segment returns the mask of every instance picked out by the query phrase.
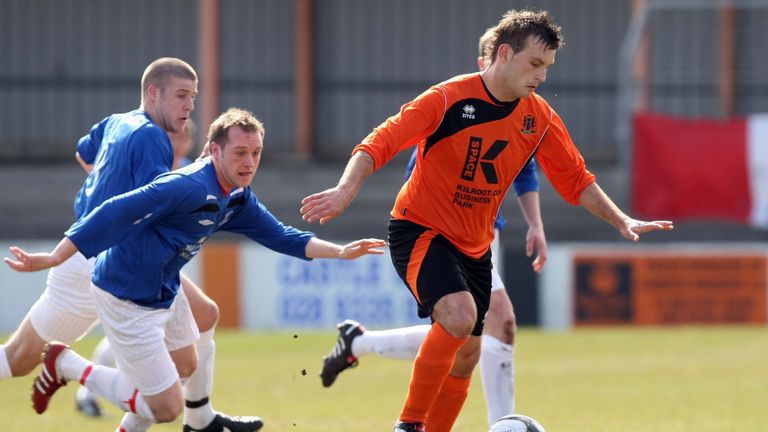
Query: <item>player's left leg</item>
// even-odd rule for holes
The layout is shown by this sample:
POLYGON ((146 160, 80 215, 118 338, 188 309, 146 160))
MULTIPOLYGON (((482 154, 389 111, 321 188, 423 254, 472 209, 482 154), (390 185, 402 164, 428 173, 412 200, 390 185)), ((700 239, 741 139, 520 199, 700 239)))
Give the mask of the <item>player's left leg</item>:
POLYGON ((195 344, 198 356, 198 367, 185 383, 183 388, 185 401, 184 420, 183 430, 187 432, 200 431, 211 432, 228 430, 232 432, 250 432, 262 429, 263 423, 259 417, 252 416, 246 417, 231 417, 213 410, 210 400, 213 383, 215 353, 214 330, 219 318, 219 309, 215 302, 203 293, 201 289, 182 273, 181 278, 181 285, 188 300, 200 334, 200 338, 195 344))
POLYGON ((468 395, 473 369, 480 356, 481 337, 475 336, 470 336, 467 341, 456 354, 456 360, 452 369, 444 381, 437 397, 429 412, 427 419, 427 432, 450 432, 468 395))
MULTIPOLYGON (((89 390, 84 386, 80 386, 76 393, 76 407, 77 411, 88 417, 102 417, 102 410, 97 397, 89 390)), ((114 353, 110 346, 105 336, 97 345, 90 360, 95 364, 113 368, 116 367, 114 353)))
POLYGON ((493 424, 500 417, 513 413, 515 409, 514 400, 514 344, 516 329, 514 310, 508 295, 502 285, 502 289, 496 289, 492 291, 489 311, 485 321, 480 360, 480 369, 486 403, 489 424, 493 424))
POLYGON ((329 387, 333 384, 340 373, 348 368, 357 366, 359 357, 374 354, 388 358, 411 360, 415 358, 421 345, 431 326, 427 325, 420 325, 377 331, 366 330, 360 323, 349 319, 337 324, 339 334, 336 343, 329 354, 323 358, 323 365, 320 375, 324 387, 329 387))

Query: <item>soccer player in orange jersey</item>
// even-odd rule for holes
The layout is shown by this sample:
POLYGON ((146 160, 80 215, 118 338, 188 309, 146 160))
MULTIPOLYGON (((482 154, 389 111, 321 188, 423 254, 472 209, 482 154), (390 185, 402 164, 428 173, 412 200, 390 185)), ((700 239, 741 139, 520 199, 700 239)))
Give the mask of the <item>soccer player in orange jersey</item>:
MULTIPOLYGON (((498 264, 500 247, 499 231, 507 224, 500 211, 494 225, 494 240, 491 245, 493 265, 490 304, 484 323, 479 364, 489 426, 493 424, 501 417, 515 412, 514 384, 515 378, 514 354, 515 350, 516 321, 513 306, 498 270, 498 264)), ((420 325, 375 331, 365 329, 362 324, 352 320, 345 320, 337 325, 339 333, 336 343, 329 354, 323 358, 323 365, 320 375, 323 386, 330 387, 342 371, 359 364, 359 357, 374 354, 389 358, 413 360, 430 329, 430 325, 420 325)), ((513 181, 513 188, 528 228, 526 235, 526 252, 528 256, 536 255, 531 264, 534 271, 539 272, 547 260, 547 244, 539 204, 539 185, 533 158, 513 181)), ((495 27, 491 27, 479 38, 477 64, 480 72, 489 66, 495 40, 495 27)), ((415 148, 406 170, 406 179, 411 175, 418 152, 415 148)))
POLYGON ((337 186, 307 197, 302 202, 301 212, 305 221, 325 223, 343 213, 367 177, 402 150, 417 145, 418 155, 413 174, 400 190, 390 215, 389 240, 393 264, 418 303, 420 316, 430 316, 434 322, 415 359, 408 394, 394 432, 449 432, 467 396, 472 371, 479 357, 483 318, 488 308, 491 286, 491 263, 489 246, 493 238, 493 221, 510 184, 528 160, 534 157, 559 194, 569 203, 582 206, 615 227, 626 238, 635 242, 643 232, 673 229, 672 221, 641 221, 624 214, 599 187, 557 113, 534 90, 546 80, 547 72, 563 42, 559 27, 546 11, 509 10, 494 28, 496 36, 490 66, 482 72, 458 76, 431 87, 371 132, 355 149, 337 186))

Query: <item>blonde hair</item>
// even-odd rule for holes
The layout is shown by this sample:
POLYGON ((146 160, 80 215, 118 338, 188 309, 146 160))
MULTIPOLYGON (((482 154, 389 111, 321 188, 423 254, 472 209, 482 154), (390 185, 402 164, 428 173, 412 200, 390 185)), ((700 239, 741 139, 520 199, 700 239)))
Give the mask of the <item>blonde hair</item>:
POLYGON ((180 59, 172 57, 163 57, 155 60, 147 66, 142 76, 141 84, 142 90, 142 101, 143 101, 150 85, 153 85, 163 89, 167 86, 171 77, 174 77, 191 80, 197 82, 197 76, 195 70, 186 62, 180 59))
POLYGON ((479 39, 478 44, 478 56, 484 59, 491 59, 494 45, 496 38, 495 27, 490 27, 485 31, 479 39))
POLYGON ((230 108, 212 122, 209 128, 207 139, 208 144, 215 142, 223 148, 228 143, 228 132, 231 127, 239 127, 248 133, 257 132, 263 137, 265 133, 263 123, 259 120, 250 112, 246 110, 238 108, 230 108))

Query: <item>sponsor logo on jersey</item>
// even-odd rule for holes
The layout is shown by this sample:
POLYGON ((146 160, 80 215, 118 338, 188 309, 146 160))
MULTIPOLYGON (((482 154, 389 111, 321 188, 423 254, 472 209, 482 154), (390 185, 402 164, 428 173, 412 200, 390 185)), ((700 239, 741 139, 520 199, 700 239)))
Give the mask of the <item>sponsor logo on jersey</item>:
POLYGON ((462 110, 463 110, 462 118, 469 119, 475 119, 475 115, 474 114, 476 110, 476 109, 473 105, 469 104, 468 104, 464 106, 462 110))
POLYGON ((465 162, 462 169, 461 178, 470 181, 474 180, 474 178, 478 163, 482 146, 482 138, 476 137, 470 137, 470 139, 465 162))
POLYGON ((493 162, 506 147, 509 141, 496 140, 485 153, 481 158, 482 142, 482 138, 478 137, 470 137, 466 159, 462 169, 461 179, 473 182, 478 165, 480 166, 487 183, 492 184, 498 184, 499 182, 496 170, 494 166, 493 162))
POLYGON ((536 133, 535 127, 536 123, 535 117, 529 114, 524 116, 521 131, 522 135, 531 135, 536 133))

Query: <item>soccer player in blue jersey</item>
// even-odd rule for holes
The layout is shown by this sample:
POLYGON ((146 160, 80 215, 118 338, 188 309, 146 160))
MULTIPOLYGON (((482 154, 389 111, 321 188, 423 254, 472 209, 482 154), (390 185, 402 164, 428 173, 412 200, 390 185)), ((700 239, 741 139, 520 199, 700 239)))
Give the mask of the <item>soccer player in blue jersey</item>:
MULTIPOLYGON (((194 388, 206 389, 212 377, 212 364, 208 368, 208 363, 213 363, 214 357, 213 352, 214 346, 212 337, 205 324, 201 327, 199 322, 208 322, 211 326, 215 325, 218 315, 218 308, 207 296, 194 285, 183 281, 182 285, 185 290, 194 290, 187 294, 193 314, 198 324, 201 333, 201 337, 196 344, 198 351, 199 363, 202 365, 185 385, 184 389, 187 397, 191 396, 196 400, 201 399, 208 396, 209 392, 204 393, 201 398, 194 396, 194 388), (209 334, 211 338, 210 343, 206 344, 209 334)), ((189 156, 195 146, 196 127, 193 119, 188 119, 182 131, 178 132, 167 132, 173 148, 173 160, 172 169, 178 169, 191 163, 189 156)), ((96 397, 85 386, 80 386, 76 394, 76 409, 87 417, 102 417, 102 410, 96 397)), ((104 336, 97 345, 91 358, 94 363, 115 368, 114 354, 107 340, 104 336)), ((209 403, 202 407, 193 409, 188 407, 185 411, 188 417, 200 418, 199 424, 209 425, 215 416, 209 403), (200 415, 191 415, 195 414, 206 413, 208 418, 204 418, 200 415)), ((89 173, 92 168, 83 161, 83 167, 89 173)), ((251 430, 256 426, 250 425, 244 430, 251 430)), ((241 417, 238 421, 242 422, 246 419, 241 417)), ((86 288, 90 291, 90 281, 86 288)))
MULTIPOLYGON (((108 198, 147 184, 158 175, 170 170, 174 157, 168 134, 180 133, 188 123, 197 91, 197 77, 193 68, 178 58, 161 58, 154 61, 145 69, 141 82, 141 107, 128 113, 111 115, 95 125, 77 144, 76 158, 89 174, 75 201, 74 208, 78 220, 108 198)), ((88 333, 98 320, 90 290, 90 281, 94 261, 77 254, 49 272, 46 289, 6 345, 0 345, 0 380, 28 374, 40 363, 40 354, 46 341, 74 342, 88 333)), ((190 377, 184 388, 188 402, 184 422, 190 428, 221 432, 225 426, 234 431, 249 432, 261 429, 262 421, 257 417, 234 418, 214 412, 208 398, 211 393, 214 355, 213 333, 218 317, 218 306, 188 279, 182 276, 182 286, 189 300, 200 334, 196 345, 202 367, 190 377)), ((122 422, 134 430, 140 430, 130 414, 122 422)), ((181 370, 189 367, 178 361, 181 370)))
POLYGON ((194 369, 196 358, 193 342, 196 333, 188 306, 180 286, 180 268, 195 256, 211 235, 220 230, 242 234, 278 252, 304 259, 319 258, 353 259, 366 254, 381 254, 384 240, 364 239, 342 246, 316 238, 314 234, 283 225, 258 200, 250 188, 262 153, 264 128, 248 111, 231 108, 212 123, 208 136, 210 156, 179 170, 164 174, 145 186, 109 199, 70 228, 55 249, 49 253, 30 254, 15 246, 10 249, 16 259, 5 258, 5 262, 16 271, 36 271, 59 265, 79 251, 86 257, 97 256, 92 279, 92 292, 98 314, 117 359, 119 370, 95 365, 60 343, 51 343, 46 347, 42 369, 33 386, 33 405, 40 414, 45 411, 52 395, 69 380, 76 380, 122 409, 151 422, 173 421, 181 412, 184 400, 175 361, 194 369), (188 341, 186 346, 176 349, 177 357, 172 359, 167 346, 168 330, 178 325, 179 340, 188 341))
MULTIPOLYGON (((495 236, 491 245, 493 266, 491 300, 483 332, 480 359, 480 367, 489 425, 501 417, 515 412, 514 393, 514 358, 516 323, 513 306, 498 271, 499 241, 499 231, 505 227, 506 221, 499 210, 494 226, 495 236)), ((431 326, 422 325, 377 331, 366 330, 359 322, 348 320, 338 324, 339 334, 336 345, 324 359, 321 374, 322 383, 326 387, 331 386, 341 371, 358 364, 359 356, 377 354, 384 357, 413 360, 431 326)), ((528 227, 526 238, 526 254, 531 257, 535 251, 537 255, 532 264, 534 271, 540 271, 547 258, 547 247, 539 203, 539 188, 535 159, 531 159, 513 182, 514 191, 528 227)), ((481 72, 491 63, 491 52, 496 37, 491 27, 479 38, 477 65, 481 72)), ((409 178, 416 162, 417 150, 414 150, 407 167, 405 178, 409 178)))

